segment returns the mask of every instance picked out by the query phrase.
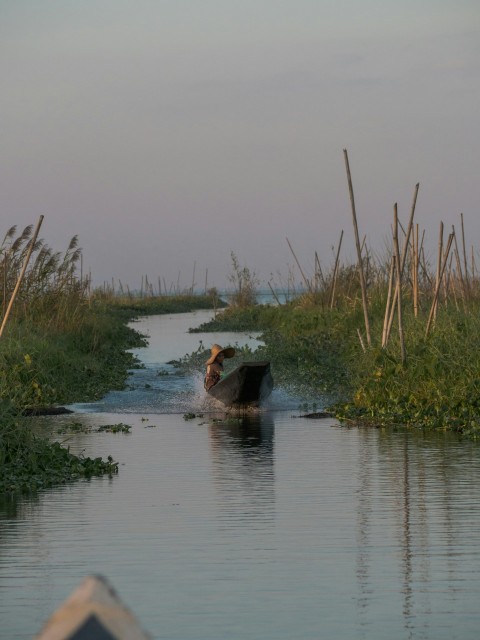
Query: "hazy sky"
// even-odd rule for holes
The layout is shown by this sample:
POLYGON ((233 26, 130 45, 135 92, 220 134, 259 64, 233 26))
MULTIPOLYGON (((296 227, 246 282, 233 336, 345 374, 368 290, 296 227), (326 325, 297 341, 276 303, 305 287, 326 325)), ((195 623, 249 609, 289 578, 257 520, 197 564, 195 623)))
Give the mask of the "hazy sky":
POLYGON ((408 217, 415 185, 420 182, 416 219, 436 245, 439 221, 459 226, 460 211, 464 214, 469 243, 480 246, 480 1, 473 0, 0 0, 0 161, 1 237, 12 224, 22 228, 45 214, 41 235, 53 249, 63 250, 76 233, 84 250, 84 264, 97 284, 113 279, 138 287, 143 273, 155 284, 158 277, 190 287, 195 263, 197 284, 203 288, 207 268, 209 286, 223 287, 231 270, 230 251, 265 281, 280 271, 285 277, 293 263, 286 236, 308 272, 312 272, 316 250, 323 266, 331 263, 341 230, 345 229, 345 261, 353 254, 353 234, 343 149, 348 149, 361 235, 366 234, 373 249, 383 250, 396 201, 402 221, 408 217))

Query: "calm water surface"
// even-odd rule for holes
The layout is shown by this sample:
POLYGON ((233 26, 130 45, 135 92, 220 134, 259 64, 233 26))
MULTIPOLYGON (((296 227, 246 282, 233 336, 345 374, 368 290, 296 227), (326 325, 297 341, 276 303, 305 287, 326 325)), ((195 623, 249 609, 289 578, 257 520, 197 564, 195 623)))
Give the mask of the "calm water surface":
MULTIPOLYGON (((151 335, 151 346, 141 354, 147 368, 134 374, 127 392, 110 394, 98 405, 77 405, 75 420, 95 427, 124 421, 133 427, 130 434, 87 433, 67 437, 71 450, 93 456, 112 456, 121 463, 118 477, 78 482, 0 507, 0 639, 30 638, 86 574, 103 573, 155 639, 405 639, 466 639, 478 637, 480 589, 480 459, 478 445, 444 435, 427 435, 396 430, 345 429, 332 420, 311 420, 298 417, 298 400, 276 390, 267 408, 245 418, 228 417, 205 406, 200 380, 176 377, 166 362, 196 349, 200 338, 207 344, 248 341, 248 336, 202 336, 185 334, 187 328, 204 321, 204 314, 149 318, 137 326, 151 335), (197 413, 195 420, 184 420, 185 409, 197 413), (170 375, 156 375, 164 368, 170 375)), ((37 429, 53 434, 72 417, 37 421, 37 429)))

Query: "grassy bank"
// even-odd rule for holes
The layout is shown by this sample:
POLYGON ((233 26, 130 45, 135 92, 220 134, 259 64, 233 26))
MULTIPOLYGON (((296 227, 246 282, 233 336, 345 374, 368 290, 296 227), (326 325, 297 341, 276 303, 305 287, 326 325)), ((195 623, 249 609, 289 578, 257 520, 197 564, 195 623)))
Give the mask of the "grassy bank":
POLYGON ((117 473, 117 463, 110 459, 106 460, 76 457, 60 445, 35 436, 30 431, 28 418, 22 417, 22 413, 68 403, 98 399, 110 390, 124 388, 129 369, 137 366, 135 358, 126 350, 146 344, 144 338, 126 324, 138 315, 183 312, 198 308, 212 307, 212 298, 199 296, 179 296, 135 301, 107 298, 103 295, 86 296, 66 291, 46 305, 44 300, 39 300, 34 310, 30 305, 26 313, 21 309, 15 313, 0 342, 0 493, 33 490, 72 480, 79 477, 117 473))
POLYGON ((0 493, 12 493, 42 488, 84 477, 117 473, 118 465, 115 461, 74 456, 64 447, 33 435, 30 430, 29 419, 21 416, 24 412, 68 403, 98 399, 110 390, 124 388, 129 369, 136 366, 135 358, 127 350, 145 344, 144 338, 125 324, 133 317, 150 313, 185 311, 208 303, 204 300, 195 301, 192 296, 124 304, 118 300, 107 300, 102 296, 91 299, 71 292, 63 292, 48 307, 43 301, 23 314, 21 309, 16 312, 0 341, 0 493))
MULTIPOLYGON (((425 337, 425 316, 417 317, 409 310, 404 310, 404 340, 408 348, 408 357, 403 360, 398 336, 394 333, 386 349, 377 343, 367 347, 359 340, 358 329, 363 323, 363 310, 359 299, 353 304, 331 309, 304 295, 291 304, 274 307, 260 306, 245 308, 231 308, 200 329, 218 331, 262 331, 265 344, 255 356, 272 362, 276 383, 293 389, 307 398, 318 396, 326 399, 327 407, 343 421, 374 425, 403 425, 413 427, 452 430, 475 437, 480 434, 480 352, 477 347, 480 328, 480 316, 472 304, 470 314, 451 306, 438 310, 434 331, 425 337)), ((370 319, 372 335, 378 336, 382 333, 384 314, 381 301, 371 298, 370 319)))
POLYGON ((136 298, 129 296, 113 296, 104 291, 91 292, 89 280, 79 276, 80 251, 74 236, 65 253, 54 252, 41 240, 36 241, 23 280, 18 280, 32 244, 32 227, 28 227, 17 236, 13 226, 7 233, 0 249, 0 296, 4 319, 8 319, 0 339, 0 493, 33 490, 81 477, 116 473, 118 464, 111 460, 92 459, 74 456, 65 448, 33 435, 24 413, 79 401, 96 400, 112 389, 124 388, 129 369, 136 366, 135 358, 127 350, 145 344, 144 338, 126 324, 138 315, 189 311, 195 308, 210 308, 223 305, 213 289, 209 296, 186 295, 136 298))

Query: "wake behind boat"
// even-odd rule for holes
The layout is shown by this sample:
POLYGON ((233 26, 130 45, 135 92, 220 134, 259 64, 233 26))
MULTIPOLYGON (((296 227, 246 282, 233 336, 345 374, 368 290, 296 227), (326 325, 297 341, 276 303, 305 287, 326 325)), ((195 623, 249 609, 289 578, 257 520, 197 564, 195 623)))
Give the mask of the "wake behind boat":
POLYGON ((228 406, 241 406, 246 405, 255 406, 265 399, 271 394, 273 387, 273 380, 270 369, 270 362, 266 361, 260 361, 258 362, 244 362, 207 391, 208 395, 228 406))

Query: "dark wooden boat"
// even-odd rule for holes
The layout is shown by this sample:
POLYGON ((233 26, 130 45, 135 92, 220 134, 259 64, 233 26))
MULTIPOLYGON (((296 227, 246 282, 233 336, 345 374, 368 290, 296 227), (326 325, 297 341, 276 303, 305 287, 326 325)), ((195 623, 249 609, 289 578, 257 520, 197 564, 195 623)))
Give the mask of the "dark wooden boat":
POLYGON ((229 406, 256 405, 269 396, 273 388, 273 380, 270 369, 270 364, 267 360, 257 362, 244 362, 221 380, 214 386, 209 389, 208 394, 225 405, 229 406))

